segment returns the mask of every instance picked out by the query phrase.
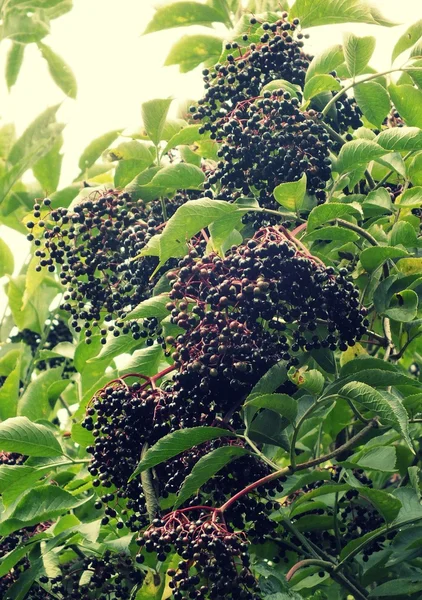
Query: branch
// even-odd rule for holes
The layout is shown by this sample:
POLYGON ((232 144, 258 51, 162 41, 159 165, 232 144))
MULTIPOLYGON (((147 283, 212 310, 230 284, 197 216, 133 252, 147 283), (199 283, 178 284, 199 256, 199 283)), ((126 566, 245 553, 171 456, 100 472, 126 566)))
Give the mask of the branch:
POLYGON ((330 572, 333 568, 333 564, 329 562, 318 559, 306 559, 297 563, 290 569, 286 575, 286 581, 289 582, 296 572, 302 568, 309 566, 320 566, 325 570, 330 572))
POLYGON ((322 456, 300 464, 295 467, 291 465, 283 468, 260 479, 251 484, 240 491, 223 504, 220 508, 216 509, 220 514, 224 512, 242 497, 248 494, 259 487, 268 483, 276 479, 290 475, 290 476, 297 472, 319 465, 350 449, 358 443, 374 428, 378 427, 377 419, 373 419, 369 424, 347 442, 335 450, 322 456))

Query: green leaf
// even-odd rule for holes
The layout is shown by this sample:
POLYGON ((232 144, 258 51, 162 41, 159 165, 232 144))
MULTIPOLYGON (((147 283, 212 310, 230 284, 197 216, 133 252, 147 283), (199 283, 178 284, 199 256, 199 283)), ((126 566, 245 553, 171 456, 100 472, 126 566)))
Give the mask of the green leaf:
POLYGON ((111 131, 95 139, 86 147, 81 156, 78 163, 79 168, 84 171, 90 168, 110 145, 114 142, 121 133, 122 129, 111 131))
POLYGON ((201 126, 197 125, 188 125, 173 135, 168 142, 163 151, 163 154, 167 153, 171 149, 181 145, 191 145, 199 139, 203 138, 205 136, 203 134, 199 134, 199 130, 201 126))
MULTIPOLYGON (((209 199, 199 199, 201 200, 190 201, 180 207, 176 212, 169 220, 162 234, 158 237, 159 247, 160 264, 163 264, 171 257, 181 256, 185 254, 187 246, 187 241, 202 229, 220 218, 240 210, 236 205, 221 201, 209 199)), ((154 238, 146 246, 146 252, 154 242, 154 238)))
POLYGON ((422 19, 415 23, 410 26, 402 35, 396 43, 393 50, 392 55, 392 62, 394 62, 398 56, 413 46, 422 36, 422 19))
POLYGON ((213 64, 217 63, 220 55, 222 46, 222 39, 218 37, 209 35, 198 34, 196 35, 186 35, 180 38, 180 40, 173 45, 168 55, 164 64, 167 66, 178 64, 182 74, 190 71, 205 61, 213 64))
POLYGON ((335 165, 335 170, 339 173, 349 172, 360 167, 366 167, 370 161, 374 160, 386 154, 385 149, 378 145, 376 142, 365 139, 357 139, 343 145, 339 153, 337 161, 335 165))
POLYGON ((274 92, 280 90, 286 91, 290 93, 292 97, 299 98, 299 94, 302 95, 302 91, 299 85, 293 84, 283 79, 277 79, 272 81, 267 84, 262 88, 261 93, 267 91, 274 92))
POLYGON ((155 445, 148 449, 141 461, 132 475, 130 479, 131 480, 142 472, 155 466, 195 446, 207 441, 222 437, 232 437, 234 434, 225 429, 204 426, 184 429, 168 434, 159 440, 155 445))
POLYGON ((392 246, 402 245, 409 248, 415 248, 417 245, 417 237, 416 232, 414 228, 409 222, 405 221, 400 221, 394 224, 392 231, 390 233, 390 242, 392 246))
POLYGON ((144 34, 155 32, 160 30, 193 25, 204 25, 209 26, 215 22, 219 22, 224 23, 224 17, 216 10, 209 6, 195 2, 190 2, 182 1, 161 7, 156 11, 152 19, 145 29, 144 34))
POLYGON ((287 375, 287 371, 285 365, 281 362, 272 366, 261 378, 255 385, 247 398, 247 401, 257 396, 268 394, 272 394, 274 392, 286 381, 287 375))
POLYGON ((400 272, 405 275, 420 274, 422 273, 422 258, 405 258, 398 261, 397 266, 400 272))
POLYGON ((87 502, 89 498, 78 499, 58 486, 48 485, 43 486, 39 486, 29 491, 21 498, 17 504, 12 506, 2 514, 0 525, 0 534, 5 535, 22 528, 31 526, 42 522, 51 520, 87 502))
POLYGON ((391 523, 397 516, 402 506, 401 502, 391 494, 381 490, 364 487, 358 487, 361 496, 368 499, 383 517, 387 523, 391 523))
POLYGON ((38 42, 50 33, 49 19, 43 10, 37 9, 30 11, 14 10, 7 10, 4 15, 2 36, 8 38, 16 42, 26 44, 38 42))
POLYGON ((365 450, 347 459, 364 469, 375 470, 383 472, 393 472, 396 467, 396 460, 397 460, 395 447, 389 446, 385 447, 378 447, 365 450))
POLYGON ((115 171, 114 178, 114 184, 116 188, 123 188, 145 169, 144 164, 140 161, 131 159, 129 160, 123 160, 118 163, 115 171))
POLYGON ((148 186, 163 190, 166 193, 175 191, 179 189, 199 189, 204 181, 205 177, 203 171, 194 165, 183 163, 178 163, 176 164, 172 164, 162 168, 154 175, 148 186))
POLYGON ((353 77, 362 73, 369 62, 375 49, 376 41, 373 36, 358 37, 351 33, 345 33, 344 36, 343 42, 345 61, 350 75, 353 77))
POLYGON ((44 192, 47 196, 56 191, 59 183, 63 156, 60 152, 63 142, 61 134, 57 139, 54 145, 47 154, 40 158, 38 162, 34 164, 32 170, 34 175, 40 184, 44 192))
POLYGON ((386 316, 395 321, 402 322, 410 322, 416 317, 418 305, 418 295, 412 290, 408 289, 394 295, 391 301, 390 306, 385 312, 386 316))
POLYGON ((408 421, 407 414, 403 406, 396 403, 393 399, 394 397, 390 394, 379 392, 368 385, 357 381, 353 381, 343 386, 338 392, 339 396, 359 403, 366 409, 372 412, 380 418, 381 422, 392 425, 396 430, 400 432, 412 451, 413 451, 413 446, 408 433, 408 421))
POLYGON ((321 93, 327 91, 338 91, 341 89, 341 85, 338 80, 331 75, 327 74, 318 74, 307 80, 304 89, 304 97, 305 101, 307 101, 321 93))
POLYGON ((119 370, 120 374, 132 373, 136 372, 141 373, 146 376, 152 376, 169 366, 170 363, 167 357, 164 356, 163 350, 159 344, 155 344, 155 345, 137 350, 132 355, 128 363, 125 364, 124 368, 119 370))
POLYGON ((325 224, 338 218, 342 218, 347 215, 351 215, 359 219, 362 217, 362 211, 361 206, 355 203, 347 204, 333 202, 315 207, 311 212, 308 219, 307 228, 307 232, 311 232, 320 225, 325 224))
POLYGON ((292 212, 296 212, 301 208, 306 192, 307 178, 304 172, 302 176, 297 182, 282 183, 275 188, 273 193, 275 198, 278 203, 292 212))
POLYGON ((297 415, 298 404, 296 400, 286 394, 274 393, 271 394, 255 395, 243 405, 245 409, 251 406, 258 408, 264 408, 273 411, 292 422, 294 421, 297 415))
POLYGON ((51 471, 53 467, 49 465, 41 468, 37 468, 24 465, 0 465, 0 491, 4 506, 8 506, 12 503, 25 491, 34 486, 34 484, 51 471))
POLYGON ((6 81, 9 91, 15 84, 21 68, 23 61, 25 49, 25 45, 17 42, 13 42, 8 52, 6 62, 6 81))
POLYGON ((387 150, 398 151, 413 151, 422 149, 422 130, 417 127, 402 127, 400 128, 397 127, 393 128, 389 128, 383 131, 377 136, 376 141, 380 146, 387 150))
POLYGON ((301 27, 306 28, 321 25, 325 25, 339 23, 349 23, 354 22, 375 24, 379 21, 372 15, 370 7, 358 0, 296 0, 291 7, 289 11, 289 19, 299 18, 301 22, 301 27))
POLYGON ((18 409, 18 415, 26 417, 34 421, 39 420, 44 418, 48 418, 51 409, 49 401, 49 397, 48 393, 50 386, 57 382, 62 380, 62 367, 58 367, 53 369, 49 369, 39 374, 35 380, 31 381, 24 393, 19 400, 18 409))
POLYGON ((375 126, 380 127, 390 110, 390 101, 389 94, 382 85, 373 81, 360 84, 354 87, 354 93, 355 99, 364 116, 375 126))
POLYGON ((337 226, 329 226, 318 229, 306 234, 302 239, 307 242, 322 240, 327 241, 354 242, 359 239, 359 235, 353 231, 337 226))
POLYGON ((390 83, 389 90, 392 101, 400 115, 405 121, 408 126, 422 127, 422 91, 410 85, 403 85, 397 86, 390 83))
POLYGON ((360 256, 360 260, 363 267, 366 271, 371 272, 375 270, 386 261, 396 258, 402 258, 408 255, 406 251, 399 248, 388 246, 377 246, 364 249, 360 256))
POLYGON ((33 423, 25 417, 15 417, 0 423, 0 449, 9 452, 15 452, 30 456, 45 457, 53 457, 63 455, 62 448, 51 430, 42 425, 33 423))
POLYGON ((148 101, 142 104, 141 110, 143 123, 147 134, 150 140, 157 146, 161 139, 161 137, 166 120, 169 109, 172 102, 171 98, 166 99, 156 99, 148 101))
POLYGON ((416 185, 415 187, 408 189, 402 194, 398 197, 398 204, 400 207, 415 208, 420 208, 422 205, 422 187, 416 185))
POLYGON ((369 593, 369 598, 389 597, 393 597, 395 598, 403 596, 409 596, 421 591, 422 591, 422 579, 415 576, 414 578, 411 577, 407 578, 400 578, 387 581, 373 589, 369 593))
POLYGON ((18 140, 14 144, 8 156, 8 161, 13 165, 17 165, 26 157, 30 156, 35 160, 47 152, 54 144, 63 127, 56 123, 56 114, 60 105, 56 105, 47 109, 36 118, 27 128, 18 140))
POLYGON ((342 45, 339 44, 329 47, 320 54, 316 55, 312 60, 306 72, 305 81, 307 82, 316 75, 329 73, 335 69, 344 62, 344 54, 342 45))
POLYGON ((238 245, 242 243, 243 239, 238 230, 243 228, 242 219, 243 213, 239 212, 234 213, 216 221, 209 226, 209 231, 211 236, 210 243, 215 252, 219 253, 223 257, 225 253, 232 245, 238 245))
POLYGON ((0 419, 4 421, 9 418, 17 416, 17 408, 20 390, 21 359, 19 357, 13 369, 2 384, 0 388, 0 419))
POLYGON ((14 258, 13 254, 7 244, 0 237, 0 278, 7 274, 12 275, 14 268, 14 258))
POLYGON ((126 316, 125 320, 142 319, 152 317, 156 317, 160 321, 169 315, 169 311, 166 309, 166 305, 169 301, 169 297, 167 293, 163 293, 143 301, 126 316))
POLYGON ((51 77, 58 87, 69 97, 75 99, 77 95, 77 85, 75 77, 72 71, 67 63, 48 46, 38 41, 38 46, 44 59, 46 60, 51 77))
POLYGON ((248 454, 247 450, 239 446, 225 446, 216 449, 204 456, 196 463, 191 472, 186 478, 175 502, 174 508, 178 508, 200 489, 200 487, 230 462, 235 459, 248 454))

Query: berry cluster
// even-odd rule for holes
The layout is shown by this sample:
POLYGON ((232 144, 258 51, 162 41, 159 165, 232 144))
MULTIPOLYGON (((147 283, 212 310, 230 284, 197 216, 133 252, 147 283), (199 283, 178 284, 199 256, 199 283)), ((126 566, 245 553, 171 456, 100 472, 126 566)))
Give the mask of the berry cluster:
MULTIPOLYGON (((0 560, 13 551, 18 548, 22 548, 33 536, 44 531, 50 527, 51 523, 47 522, 38 525, 18 530, 3 537, 0 544, 0 560)), ((7 574, 0 578, 0 597, 8 599, 8 592, 12 585, 16 583, 25 571, 29 569, 30 565, 29 559, 26 556, 21 559, 11 568, 7 574)), ((7 453, 1 453, 1 458, 2 464, 22 464, 12 454, 8 459, 12 462, 7 461, 3 455, 7 453)))
MULTIPOLYGON (((133 597, 134 586, 139 586, 144 581, 144 573, 137 568, 131 557, 125 554, 113 555, 108 549, 101 558, 90 556, 62 565, 62 574, 52 578, 42 575, 39 580, 43 587, 56 598, 69 598, 73 600, 87 600, 117 598, 121 600, 128 600, 133 597)), ((35 595, 33 600, 45 597, 35 595)), ((51 598, 50 594, 45 596, 51 598)))
MULTIPOLYGON (((211 254, 202 258, 186 257, 180 269, 169 273, 172 283, 168 308, 171 312, 173 322, 187 332, 175 339, 176 353, 172 356, 178 363, 187 365, 187 370, 213 376, 227 353, 227 342, 240 326, 248 337, 248 330, 261 329, 260 344, 266 338, 272 345, 265 349, 265 354, 272 362, 276 353, 291 366, 298 364, 292 354, 302 349, 309 351, 323 347, 346 349, 365 333, 367 324, 366 311, 359 306, 358 291, 348 277, 348 271, 342 268, 337 275, 332 267, 327 267, 309 253, 300 242, 279 226, 260 229, 251 240, 231 250, 224 258, 211 254), (219 342, 217 334, 228 337, 219 342), (205 366, 201 362, 200 355, 205 355, 205 366), (263 321, 267 324, 267 329, 263 329, 263 321), (274 353, 268 353, 272 346, 274 353)), ((254 371, 245 361, 235 356, 237 362, 232 367, 246 374, 254 371)), ((251 347, 247 352, 251 358, 256 349, 251 347)))
POLYGON ((42 240, 35 238, 34 233, 28 234, 28 239, 33 240, 38 247, 35 254, 40 260, 37 269, 46 268, 51 272, 58 270, 61 283, 66 287, 62 308, 72 315, 71 325, 77 333, 83 330, 88 344, 95 328, 99 328, 105 344, 107 331, 112 331, 114 335, 131 332, 137 340, 143 335, 137 322, 123 323, 123 319, 130 310, 147 297, 152 285, 150 280, 158 261, 153 256, 134 260, 159 228, 155 219, 146 219, 144 204, 133 201, 128 194, 110 190, 103 194, 96 193, 74 206, 72 210, 66 209, 49 210, 51 200, 45 199, 42 207, 38 203, 34 208, 34 221, 27 222, 27 228, 43 231, 42 240))
POLYGON ((221 159, 214 171, 208 171, 208 186, 219 183, 222 197, 228 199, 234 194, 250 195, 255 191, 259 196, 260 205, 265 208, 274 209, 278 206, 272 195, 275 187, 282 183, 298 181, 305 173, 307 177, 307 192, 321 203, 325 200, 325 186, 331 175, 331 162, 328 154, 332 143, 324 127, 316 122, 316 115, 315 111, 304 112, 300 110, 298 98, 291 97, 290 93, 280 90, 274 93, 266 92, 258 99, 249 99, 239 104, 225 118, 216 134, 222 142, 217 154, 221 159))
POLYGON ((184 511, 176 511, 168 514, 161 519, 155 519, 152 525, 139 540, 139 546, 145 546, 146 552, 156 552, 158 560, 164 561, 169 553, 174 550, 182 558, 176 568, 167 571, 171 579, 169 586, 172 590, 174 600, 189 598, 200 600, 227 598, 232 599, 259 600, 258 585, 250 570, 250 560, 247 551, 247 544, 243 535, 231 532, 227 528, 224 521, 219 519, 215 512, 211 518, 211 513, 205 509, 196 520, 190 519, 184 511))
POLYGON ((216 137, 216 130, 214 123, 220 124, 222 119, 241 102, 260 96, 263 89, 270 82, 281 79, 300 86, 304 83, 306 71, 311 58, 303 53, 303 38, 308 36, 298 32, 299 22, 298 18, 289 23, 287 13, 283 13, 282 18, 274 23, 257 24, 256 19, 251 19, 251 29, 257 29, 252 35, 253 42, 248 44, 250 38, 245 34, 241 42, 234 42, 226 44, 225 63, 216 64, 212 70, 206 69, 203 72, 206 93, 196 107, 191 107, 192 119, 205 121, 203 131, 211 131, 211 137, 216 137), (261 35, 257 37, 260 29, 261 35))

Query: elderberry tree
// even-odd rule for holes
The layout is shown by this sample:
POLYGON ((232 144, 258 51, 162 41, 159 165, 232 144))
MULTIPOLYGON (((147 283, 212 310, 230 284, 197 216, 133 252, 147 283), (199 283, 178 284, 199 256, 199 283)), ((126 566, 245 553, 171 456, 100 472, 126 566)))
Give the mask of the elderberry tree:
MULTIPOLYGON (((0 239, 0 276, 7 275, 7 305, 0 327, 0 596, 6 600, 180 600, 184 599, 289 600, 360 600, 385 597, 419 599, 422 591, 421 538, 422 335, 420 300, 422 293, 421 223, 422 213, 422 28, 419 21, 400 36, 378 10, 358 0, 237 1, 171 3, 157 10, 145 33, 181 26, 219 24, 212 33, 183 36, 165 60, 185 72, 202 65, 203 93, 175 118, 169 118, 171 99, 152 100, 142 105, 143 124, 135 134, 114 130, 91 142, 79 160, 80 173, 71 185, 58 190, 62 125, 55 121, 57 106, 44 112, 17 141, 10 126, 0 128, 0 222, 26 235, 32 251, 18 275, 13 276, 13 253, 0 239), (344 42, 313 56, 307 46, 313 27, 334 23, 364 23, 392 28, 392 67, 379 74, 370 65, 376 39, 345 33, 344 42), (32 186, 19 180, 29 167, 37 181, 32 186)), ((66 2, 25 3, 59 7, 66 2)))

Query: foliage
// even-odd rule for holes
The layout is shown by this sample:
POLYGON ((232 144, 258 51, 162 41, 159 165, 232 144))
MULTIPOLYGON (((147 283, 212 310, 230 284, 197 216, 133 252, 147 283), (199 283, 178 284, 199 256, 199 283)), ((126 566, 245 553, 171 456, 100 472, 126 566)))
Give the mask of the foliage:
MULTIPOLYGON (((92 141, 79 158, 80 175, 59 191, 63 124, 56 122, 57 105, 43 112, 17 140, 12 124, 0 128, 0 222, 27 236, 32 250, 20 272, 15 274, 13 251, 0 239, 0 276, 6 278, 7 307, 0 328, 0 595, 6 599, 143 600, 230 598, 257 600, 419 598, 422 589, 421 526, 422 323, 420 302, 422 295, 421 221, 422 217, 421 24, 417 23, 392 44, 392 68, 380 74, 370 66, 376 38, 346 34, 342 45, 332 46, 313 58, 306 51, 307 29, 329 23, 366 23, 393 26, 378 10, 359 0, 283 1, 192 0, 166 4, 157 10, 145 34, 173 27, 206 26, 205 33, 183 34, 165 61, 186 72, 202 64, 204 95, 180 119, 169 118, 171 99, 156 99, 142 104, 142 125, 132 136, 115 129, 92 141), (20 178, 31 169, 36 182, 24 185, 20 178)), ((5 78, 10 88, 16 80, 26 44, 36 42, 62 92, 74 98, 77 86, 66 65, 44 42, 50 20, 72 8, 68 0, 1 1, 3 37, 12 40, 5 78)))

